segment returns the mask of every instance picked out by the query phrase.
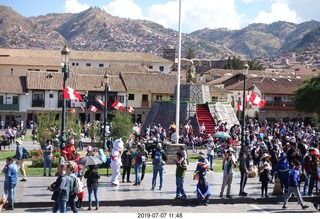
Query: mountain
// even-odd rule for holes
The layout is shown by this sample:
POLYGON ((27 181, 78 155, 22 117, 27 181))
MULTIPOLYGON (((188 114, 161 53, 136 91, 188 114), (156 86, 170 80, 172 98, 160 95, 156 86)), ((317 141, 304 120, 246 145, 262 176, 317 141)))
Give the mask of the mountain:
MULTIPOLYGON (((61 49, 63 45, 67 45, 72 49, 76 50, 99 51, 126 51, 147 52, 162 55, 162 50, 165 46, 171 45, 178 49, 178 32, 160 25, 151 21, 127 19, 113 16, 96 7, 92 7, 82 12, 74 14, 68 13, 64 13, 58 14, 54 13, 33 17, 24 17, 14 11, 10 8, 5 6, 0 6, 0 47, 5 48, 26 48, 61 49)), ((319 48, 318 38, 320 34, 317 30, 320 26, 320 22, 312 20, 298 24, 280 21, 268 25, 259 23, 253 24, 239 30, 231 30, 223 28, 215 29, 209 29, 207 28, 187 34, 182 34, 182 56, 185 57, 189 47, 195 50, 198 58, 219 58, 229 56, 240 56, 246 58, 251 58, 259 56, 264 57, 271 57, 285 51, 302 51, 308 48, 319 48)))

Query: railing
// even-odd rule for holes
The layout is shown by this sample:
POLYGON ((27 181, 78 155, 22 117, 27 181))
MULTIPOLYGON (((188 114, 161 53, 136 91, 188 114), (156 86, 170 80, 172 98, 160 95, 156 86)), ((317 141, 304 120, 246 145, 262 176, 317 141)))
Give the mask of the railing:
POLYGON ((147 100, 142 100, 141 103, 141 107, 149 107, 149 101, 147 100))
POLYGON ((0 104, 0 110, 3 111, 19 111, 19 104, 0 104))
POLYGON ((32 103, 32 107, 44 107, 44 100, 33 100, 32 103))
POLYGON ((264 107, 261 108, 264 109, 294 109, 295 107, 294 103, 293 102, 271 101, 266 101, 266 103, 264 107))

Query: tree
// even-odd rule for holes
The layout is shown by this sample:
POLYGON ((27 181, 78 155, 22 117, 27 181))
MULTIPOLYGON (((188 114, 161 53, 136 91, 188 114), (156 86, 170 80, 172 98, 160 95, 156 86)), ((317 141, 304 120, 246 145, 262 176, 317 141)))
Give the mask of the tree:
POLYGON ((192 48, 188 48, 186 56, 187 59, 192 59, 196 57, 195 50, 192 48))
POLYGON ((117 139, 122 138, 123 142, 127 143, 126 142, 130 137, 133 133, 133 125, 132 118, 131 114, 125 112, 121 112, 117 110, 116 109, 113 120, 112 121, 111 136, 115 139, 117 139))
MULTIPOLYGON (((319 100, 320 96, 320 75, 318 75, 318 76, 305 80, 301 86, 294 92, 294 96, 293 101, 295 105, 296 110, 309 113, 314 113, 315 115, 316 113, 315 118, 320 118, 320 104, 319 100)), ((320 121, 314 121, 317 123, 320 121)))

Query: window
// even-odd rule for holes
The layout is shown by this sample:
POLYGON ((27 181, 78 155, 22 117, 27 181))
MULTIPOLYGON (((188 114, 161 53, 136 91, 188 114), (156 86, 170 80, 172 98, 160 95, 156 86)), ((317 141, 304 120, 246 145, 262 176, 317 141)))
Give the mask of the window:
POLYGON ((79 63, 76 63, 76 66, 79 66, 79 63))
POLYGON ((157 95, 156 98, 156 100, 162 100, 162 95, 157 95))
POLYGON ((0 96, 0 104, 4 104, 4 96, 0 96))
POLYGON ((134 99, 134 94, 129 94, 128 99, 129 100, 134 100, 135 98, 134 99))
POLYGON ((147 94, 143 94, 142 97, 143 102, 144 101, 148 101, 148 95, 147 94))
POLYGON ((164 71, 164 66, 159 66, 159 70, 162 71, 164 71))
POLYGON ((91 66, 91 63, 86 63, 86 66, 89 67, 91 66))
POLYGON ((99 67, 104 67, 104 64, 99 64, 99 67))
POLYGON ((43 94, 39 94, 35 93, 37 94, 33 94, 33 99, 36 100, 43 100, 44 98, 43 94))
POLYGON ((53 98, 54 96, 51 92, 49 95, 49 98, 53 98))
POLYGON ((28 69, 28 71, 40 71, 40 69, 28 69))
POLYGON ((12 104, 18 104, 18 96, 13 96, 12 104))
POLYGON ((58 72, 58 70, 50 69, 45 70, 48 72, 58 72))
POLYGON ((118 96, 118 99, 120 103, 124 103, 124 96, 120 95, 122 96, 118 96))
POLYGON ((214 96, 213 95, 211 101, 214 102, 218 102, 218 97, 214 96))
POLYGON ((153 69, 153 66, 150 66, 147 68, 152 69, 153 69))

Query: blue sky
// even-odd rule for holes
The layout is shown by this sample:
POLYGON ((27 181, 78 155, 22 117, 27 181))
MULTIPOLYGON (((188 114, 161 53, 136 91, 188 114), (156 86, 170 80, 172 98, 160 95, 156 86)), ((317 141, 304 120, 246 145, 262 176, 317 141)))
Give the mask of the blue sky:
MULTIPOLYGON (((264 23, 268 24, 279 20, 297 23, 312 20, 320 21, 320 0, 181 0, 182 32, 186 33, 205 28, 213 29, 217 28, 240 29, 252 23, 264 23)), ((111 15, 125 18, 150 20, 158 23, 166 27, 178 30, 179 18, 179 0, 48 0, 44 1, 36 0, 0 0, 0 5, 8 6, 20 14, 26 17, 44 15, 51 13, 62 13, 64 12, 77 13, 87 9, 91 6, 96 6, 103 9, 111 15)))

